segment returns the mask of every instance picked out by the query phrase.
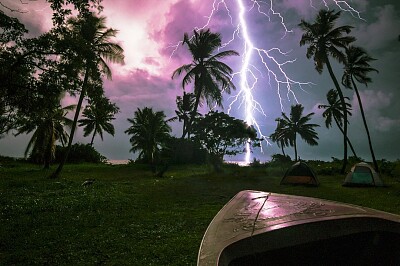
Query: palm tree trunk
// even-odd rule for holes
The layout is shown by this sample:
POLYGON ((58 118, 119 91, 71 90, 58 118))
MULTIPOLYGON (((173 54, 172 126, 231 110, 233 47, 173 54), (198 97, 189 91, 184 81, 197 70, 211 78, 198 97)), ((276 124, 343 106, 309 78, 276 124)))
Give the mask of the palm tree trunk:
POLYGON ((196 76, 195 81, 195 88, 198 88, 196 96, 196 99, 194 109, 189 119, 189 123, 187 124, 187 128, 186 132, 188 135, 188 139, 190 138, 191 128, 192 125, 195 117, 197 113, 197 111, 200 101, 202 90, 201 86, 202 87, 199 76, 196 76))
POLYGON ((295 133, 294 140, 294 145, 295 157, 295 161, 297 161, 297 146, 296 135, 295 133))
POLYGON ((330 63, 328 56, 326 56, 326 62, 327 68, 336 88, 336 89, 338 93, 342 104, 343 118, 344 118, 343 129, 344 140, 343 141, 344 149, 344 153, 343 164, 340 173, 344 175, 345 171, 348 162, 347 153, 347 125, 348 121, 347 114, 347 110, 345 100, 343 93, 335 76, 330 63))
POLYGON ((65 163, 66 163, 68 156, 70 152, 76 127, 82 104, 84 98, 86 93, 87 88, 87 84, 89 76, 89 65, 87 64, 85 72, 84 80, 82 86, 81 93, 78 102, 73 122, 66 152, 64 156, 64 157, 56 170, 50 177, 51 178, 57 178, 61 172, 65 163))
MULTIPOLYGON (((192 118, 188 117, 184 117, 183 122, 183 129, 181 139, 184 139, 186 135, 188 132, 188 126, 190 122, 190 119, 192 118)), ((190 135, 189 133, 188 138, 189 140, 190 135)))
POLYGON ((93 147, 94 138, 96 133, 96 130, 94 130, 94 132, 92 136, 91 143, 90 141, 90 146, 93 147))
POLYGON ((373 161, 374 167, 376 172, 379 172, 378 164, 377 163, 373 149, 372 143, 369 130, 366 119, 360 95, 356 85, 352 76, 351 79, 353 86, 354 90, 355 90, 358 101, 360 108, 364 125, 367 135, 368 139, 369 147, 373 161))
MULTIPOLYGON (((355 157, 359 157, 356 154, 356 153, 350 140, 348 137, 349 136, 345 136, 347 137, 347 141, 352 152, 355 157)), ((344 133, 344 132, 336 118, 334 118, 335 121, 338 128, 341 132, 343 135, 344 133)))

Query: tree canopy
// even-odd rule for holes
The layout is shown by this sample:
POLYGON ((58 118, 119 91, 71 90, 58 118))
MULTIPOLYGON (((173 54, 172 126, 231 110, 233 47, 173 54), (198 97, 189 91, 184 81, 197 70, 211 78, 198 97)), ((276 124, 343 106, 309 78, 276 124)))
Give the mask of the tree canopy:
POLYGON ((245 144, 252 142, 255 146, 259 144, 260 140, 257 137, 257 133, 254 127, 250 126, 242 120, 230 116, 222 112, 215 111, 211 111, 203 117, 196 118, 193 127, 192 133, 193 135, 192 140, 198 142, 207 150, 211 157, 212 162, 217 164, 222 163, 224 155, 234 155, 245 152, 245 144))

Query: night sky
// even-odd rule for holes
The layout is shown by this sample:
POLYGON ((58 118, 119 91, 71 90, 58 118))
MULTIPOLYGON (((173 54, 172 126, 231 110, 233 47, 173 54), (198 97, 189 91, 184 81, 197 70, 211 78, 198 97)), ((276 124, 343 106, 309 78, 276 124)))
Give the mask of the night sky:
MULTIPOLYGON (((194 28, 206 26, 208 20, 211 31, 221 33, 224 43, 236 38, 223 49, 234 49, 242 55, 224 61, 236 71, 240 71, 244 52, 242 33, 233 34, 239 22, 237 0, 216 1, 213 17, 209 20, 213 7, 213 0, 135 0, 131 1, 117 0, 103 0, 104 10, 102 14, 107 17, 107 25, 119 30, 116 40, 125 50, 125 66, 110 65, 113 71, 113 80, 104 82, 106 96, 120 107, 121 111, 114 121, 116 132, 115 137, 105 134, 103 142, 99 137, 95 138, 94 147, 108 159, 123 159, 136 158, 130 152, 129 136, 123 133, 130 125, 127 120, 137 108, 149 107, 164 111, 168 117, 174 116, 176 95, 182 95, 181 77, 171 80, 172 72, 178 67, 192 61, 185 45, 174 48, 182 39, 185 32, 191 33, 194 28), (229 8, 230 13, 226 12, 225 5, 229 8)), ((287 76, 292 80, 310 85, 293 85, 289 94, 285 86, 278 86, 256 55, 251 62, 252 68, 257 76, 258 82, 253 91, 255 97, 265 111, 265 116, 258 112, 254 112, 263 134, 269 136, 277 126, 275 120, 283 112, 289 113, 291 104, 301 103, 305 106, 304 114, 315 113, 311 122, 322 125, 316 130, 319 134, 319 146, 310 147, 298 140, 298 151, 301 159, 312 159, 329 160, 333 157, 343 158, 343 139, 339 130, 334 127, 328 130, 325 126, 321 110, 316 107, 320 104, 326 104, 326 92, 334 86, 325 67, 323 74, 316 73, 313 61, 306 58, 306 46, 300 47, 299 43, 302 33, 298 26, 302 18, 312 23, 319 9, 324 8, 340 10, 333 0, 276 0, 260 2, 260 10, 253 0, 242 0, 246 10, 245 15, 249 36, 255 47, 267 50, 279 47, 284 54, 271 50, 270 55, 281 65, 287 76)), ((400 160, 400 84, 399 80, 400 58, 400 1, 352 0, 347 3, 360 13, 343 11, 336 26, 349 25, 354 27, 350 35, 358 38, 354 45, 363 47, 375 60, 370 65, 380 73, 369 73, 373 81, 366 87, 358 83, 377 159, 400 160)), ((36 36, 51 28, 51 10, 45 1, 40 0, 23 5, 14 0, 0 0, 4 4, 27 13, 10 12, 0 7, 8 15, 18 17, 30 31, 29 36, 36 36)), ((345 95, 349 97, 353 107, 349 130, 349 136, 359 156, 367 161, 371 161, 367 139, 354 91, 343 88, 345 95)), ((0 140, 0 155, 22 157, 30 136, 9 135, 0 140)), ((234 97, 240 90, 240 78, 237 74, 233 80, 238 89, 230 95, 224 95, 224 111, 240 119, 245 119, 244 106, 237 103, 228 108, 234 97)), ((264 155, 256 149, 252 156, 263 161, 268 160, 272 154, 281 152, 275 144, 264 145, 264 155)), ((77 130, 75 142, 90 143, 90 137, 83 138, 82 128, 77 130)), ((284 77, 271 58, 267 63, 280 79, 284 77)), ((182 124, 176 122, 173 126, 173 135, 180 137, 182 124)), ((336 77, 340 80, 343 74, 342 66, 334 63, 336 77)), ((63 101, 64 105, 77 103, 77 98, 68 97, 63 101)), ((289 147, 285 151, 293 157, 293 148, 289 147)), ((207 106, 202 106, 201 113, 208 112, 207 106)), ((192 92, 192 84, 185 89, 192 92)), ((244 155, 232 159, 242 160, 244 155)))

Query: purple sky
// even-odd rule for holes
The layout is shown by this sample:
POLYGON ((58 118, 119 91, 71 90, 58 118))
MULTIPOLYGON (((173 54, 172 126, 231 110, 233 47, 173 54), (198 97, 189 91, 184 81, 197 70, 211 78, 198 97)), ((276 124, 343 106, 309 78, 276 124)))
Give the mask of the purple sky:
MULTIPOLYGON (((163 110, 169 118, 174 115, 176 95, 182 95, 181 78, 171 79, 173 70, 185 63, 191 62, 186 46, 181 46, 174 52, 174 46, 182 39, 185 32, 192 32, 195 27, 204 27, 213 9, 213 0, 136 0, 132 1, 116 0, 104 0, 103 4, 108 26, 119 30, 116 40, 125 50, 126 63, 122 66, 112 64, 113 80, 104 82, 106 95, 121 108, 114 122, 116 130, 115 138, 106 134, 103 141, 97 137, 93 146, 109 159, 121 159, 136 158, 130 151, 129 137, 123 133, 130 125, 126 119, 132 117, 135 110, 147 106, 157 110, 163 110)), ((310 82, 315 85, 292 86, 293 95, 283 86, 279 87, 257 56, 250 63, 259 81, 252 92, 267 116, 254 112, 263 134, 269 136, 276 127, 275 120, 283 111, 289 113, 291 105, 297 101, 305 106, 305 114, 315 112, 312 122, 319 124, 319 146, 310 147, 299 141, 299 155, 304 159, 318 159, 329 160, 332 156, 342 158, 342 137, 337 129, 326 129, 318 105, 326 102, 325 95, 334 86, 326 69, 320 76, 315 70, 312 61, 305 57, 306 48, 298 46, 302 33, 297 25, 302 18, 311 22, 320 8, 340 9, 333 0, 322 1, 318 0, 284 0, 260 2, 260 11, 269 14, 269 18, 258 12, 257 5, 250 9, 255 0, 242 0, 246 10, 245 16, 247 23, 249 36, 256 47, 268 50, 278 46, 285 55, 273 51, 269 54, 280 64, 291 61, 281 66, 289 78, 298 82, 310 82), (285 33, 282 19, 289 32, 285 33)), ((359 85, 377 158, 400 159, 400 104, 396 103, 400 96, 400 86, 398 81, 400 50, 399 34, 400 22, 400 5, 398 1, 381 1, 353 0, 348 2, 359 13, 343 12, 337 25, 352 25, 354 29, 351 34, 357 38, 356 44, 365 48, 371 56, 377 59, 371 65, 380 71, 370 75, 374 82, 367 86, 359 85)), ((234 35, 234 31, 239 22, 237 0, 220 1, 219 9, 214 11, 209 27, 212 31, 221 33, 224 42, 228 42, 235 35, 235 40, 223 49, 237 50, 242 55, 225 61, 236 71, 240 71, 244 55, 242 31, 234 35), (226 11, 224 2, 231 12, 226 11)), ((43 0, 15 5, 20 1, 0 0, 3 4, 24 10, 28 13, 11 13, 0 7, 5 13, 18 17, 27 27, 33 36, 51 28, 50 8, 43 0)), ((371 159, 358 105, 352 91, 345 89, 346 96, 350 97, 353 107, 353 115, 350 121, 349 133, 358 155, 367 160, 371 159)), ((0 155, 22 156, 30 136, 13 137, 11 134, 0 140, 0 155)), ((257 149, 252 156, 265 161, 280 150, 274 145, 264 145, 264 155, 257 149)), ((224 112, 228 111, 233 96, 240 91, 240 75, 233 79, 238 89, 230 95, 224 95, 224 112)), ((232 116, 245 119, 244 106, 236 102, 229 111, 232 116)), ((285 78, 271 59, 265 59, 270 69, 277 74, 278 79, 285 78)), ((75 140, 86 144, 91 138, 84 138, 80 128, 75 135, 75 140)), ((172 124, 174 134, 180 137, 182 124, 172 124)), ((341 79, 343 69, 335 63, 336 78, 341 79)), ((77 99, 68 97, 63 103, 76 103, 77 99)), ((287 152, 293 157, 293 149, 288 147, 287 152)), ((209 111, 204 105, 201 112, 209 111)), ((189 85, 186 90, 191 91, 193 86, 189 85)))

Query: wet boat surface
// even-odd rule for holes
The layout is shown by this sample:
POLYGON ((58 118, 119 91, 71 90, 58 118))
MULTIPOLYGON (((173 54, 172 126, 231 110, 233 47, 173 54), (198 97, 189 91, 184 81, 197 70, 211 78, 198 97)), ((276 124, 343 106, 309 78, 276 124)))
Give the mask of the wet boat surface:
POLYGON ((372 209, 315 198, 246 190, 240 192, 227 203, 212 220, 203 238, 198 255, 198 266, 211 265, 292 265, 296 264, 327 265, 349 264, 356 265, 371 265, 400 264, 400 216, 372 209))

